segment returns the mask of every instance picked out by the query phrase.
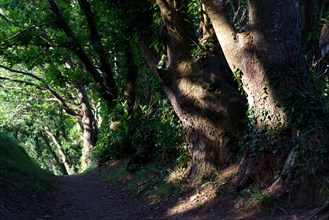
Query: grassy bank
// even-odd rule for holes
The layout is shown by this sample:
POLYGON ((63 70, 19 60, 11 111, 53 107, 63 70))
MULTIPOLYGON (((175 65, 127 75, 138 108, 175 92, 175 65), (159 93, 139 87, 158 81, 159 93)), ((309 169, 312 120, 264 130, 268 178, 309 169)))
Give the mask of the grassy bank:
POLYGON ((3 216, 7 215, 9 216, 23 214, 21 213, 22 207, 30 206, 37 203, 37 200, 42 196, 50 189, 51 185, 50 177, 52 176, 50 172, 41 169, 27 154, 21 146, 11 137, 5 134, 0 134, 0 214, 3 216))

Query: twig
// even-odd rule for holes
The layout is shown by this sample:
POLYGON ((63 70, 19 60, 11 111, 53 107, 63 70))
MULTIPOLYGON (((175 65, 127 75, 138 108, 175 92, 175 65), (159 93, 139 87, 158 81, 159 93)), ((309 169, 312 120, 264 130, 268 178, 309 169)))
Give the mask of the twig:
POLYGON ((310 220, 315 218, 314 217, 324 212, 325 211, 329 210, 329 201, 326 201, 322 207, 314 209, 311 214, 306 220, 310 220))
POLYGON ((284 209, 278 206, 277 205, 277 209, 281 210, 283 212, 287 215, 288 215, 288 212, 284 209))

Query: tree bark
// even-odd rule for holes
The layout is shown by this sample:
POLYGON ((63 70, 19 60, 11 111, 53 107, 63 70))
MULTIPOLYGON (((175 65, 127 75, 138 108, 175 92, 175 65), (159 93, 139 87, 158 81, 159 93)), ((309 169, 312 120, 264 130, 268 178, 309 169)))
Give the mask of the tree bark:
POLYGON ((287 111, 292 103, 296 101, 292 96, 296 96, 301 98, 300 91, 304 91, 312 94, 317 102, 316 106, 320 104, 318 95, 307 71, 306 65, 301 53, 300 42, 300 33, 297 10, 296 4, 292 1, 272 1, 268 2, 254 1, 249 1, 249 27, 247 32, 243 33, 236 33, 225 16, 218 16, 216 11, 217 5, 212 3, 217 1, 203 0, 206 6, 212 20, 216 33, 232 71, 239 69, 242 71, 241 79, 243 83, 244 89, 248 96, 248 102, 251 108, 255 110, 254 113, 257 119, 257 124, 265 124, 271 128, 277 128, 277 122, 281 122, 279 127, 286 123, 289 117, 287 111), (261 117, 266 109, 268 117, 266 118, 261 117), (232 48, 232 43, 236 48, 232 51, 225 53, 232 48), (225 28, 222 26, 231 26, 225 28))
MULTIPOLYGON (((244 100, 225 80, 219 67, 220 60, 218 55, 209 55, 204 58, 193 60, 184 71, 176 73, 177 70, 171 70, 171 74, 176 75, 184 75, 184 77, 173 77, 172 83, 164 85, 167 96, 182 123, 186 132, 186 137, 188 141, 192 158, 193 165, 192 170, 193 177, 196 181, 201 177, 210 173, 212 170, 222 168, 232 160, 237 152, 238 141, 244 124, 243 119, 245 114, 246 108, 244 100)), ((170 74, 169 69, 166 74, 170 74)))
POLYGON ((158 0, 157 3, 160 9, 166 29, 166 54, 168 58, 166 65, 163 69, 157 69, 156 66, 159 61, 159 55, 150 48, 147 33, 141 37, 140 47, 143 54, 151 68, 157 73, 162 83, 162 87, 174 110, 182 123, 186 133, 186 138, 189 144, 189 148, 192 158, 192 181, 197 182, 205 175, 228 164, 234 157, 237 150, 237 144, 244 126, 244 118, 246 110, 245 100, 226 80, 220 68, 220 61, 219 54, 215 53, 209 53, 197 58, 191 56, 187 38, 183 27, 183 23, 178 14, 172 1, 166 1, 158 0))
POLYGON ((61 157, 62 162, 64 165, 66 171, 68 175, 74 174, 74 170, 73 169, 69 163, 69 161, 65 154, 63 150, 63 148, 59 142, 55 135, 50 129, 48 126, 44 126, 43 129, 52 140, 58 151, 59 155, 60 159, 61 157))
POLYGON ((126 85, 124 93, 124 96, 126 100, 128 105, 129 111, 132 111, 133 108, 135 103, 136 89, 136 83, 138 74, 138 70, 136 65, 133 62, 132 64, 133 58, 132 51, 126 49, 127 58, 128 72, 126 78, 126 85))
MULTIPOLYGON (((293 149, 296 160, 290 167, 295 166, 298 160, 303 165, 307 159, 308 167, 304 169, 314 169, 317 156, 315 152, 317 147, 311 145, 312 141, 318 143, 327 154, 328 150, 328 125, 322 122, 327 120, 317 91, 309 73, 300 46, 300 32, 298 8, 295 0, 271 0, 267 1, 255 0, 248 0, 249 26, 246 32, 242 33, 235 32, 227 17, 218 8, 223 8, 219 1, 211 0, 202 0, 206 7, 216 33, 232 71, 239 69, 241 73, 240 78, 247 96, 250 112, 253 119, 253 134, 249 143, 250 149, 254 149, 261 154, 257 162, 251 162, 252 168, 247 168, 246 173, 256 179, 260 179, 266 183, 270 183, 276 171, 284 168, 285 160, 293 149), (282 152, 281 157, 272 153, 276 150, 282 152), (303 151, 309 152, 306 156, 303 151)), ((322 163, 326 157, 322 155, 322 163)))
POLYGON ((59 167, 63 175, 68 175, 68 173, 64 165, 59 159, 57 155, 55 153, 51 147, 50 142, 47 136, 42 132, 39 133, 45 144, 47 150, 55 161, 56 161, 57 166, 59 167))
POLYGON ((91 106, 86 92, 84 87, 81 82, 76 81, 72 83, 76 89, 82 108, 83 118, 82 116, 83 136, 83 140, 84 144, 82 152, 81 161, 81 167, 83 170, 87 168, 90 163, 90 158, 91 150, 96 144, 97 137, 97 133, 95 127, 95 121, 91 106))

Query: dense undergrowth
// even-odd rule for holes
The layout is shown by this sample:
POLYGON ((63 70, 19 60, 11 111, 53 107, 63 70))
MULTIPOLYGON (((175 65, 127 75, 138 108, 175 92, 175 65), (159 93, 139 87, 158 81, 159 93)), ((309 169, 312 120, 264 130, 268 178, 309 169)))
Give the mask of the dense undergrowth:
POLYGON ((128 160, 121 160, 116 162, 113 162, 111 166, 103 171, 104 173, 104 180, 111 184, 127 188, 135 195, 141 194, 146 195, 153 201, 157 201, 170 198, 173 199, 177 199, 185 194, 191 190, 191 189, 186 180, 186 169, 178 166, 172 163, 170 164, 164 164, 160 162, 154 161, 140 168, 134 172, 130 172, 126 170, 128 160))
POLYGON ((188 156, 186 147, 184 144, 182 127, 166 99, 159 99, 151 105, 136 104, 132 112, 129 112, 125 102, 119 102, 113 110, 103 122, 98 139, 97 145, 93 150, 93 159, 99 163, 102 163, 111 160, 125 158, 141 151, 145 151, 145 158, 141 158, 142 162, 155 161, 160 158, 169 161, 177 161, 183 164, 188 156))

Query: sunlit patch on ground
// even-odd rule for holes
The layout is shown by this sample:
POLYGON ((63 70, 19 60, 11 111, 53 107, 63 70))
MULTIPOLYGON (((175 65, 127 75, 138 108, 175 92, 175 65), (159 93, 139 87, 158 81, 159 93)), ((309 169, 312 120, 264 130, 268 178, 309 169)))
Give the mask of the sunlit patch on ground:
POLYGON ((168 210, 168 216, 172 216, 185 213, 200 207, 206 203, 212 200, 216 197, 216 193, 215 192, 216 190, 214 185, 209 183, 209 184, 204 185, 202 189, 197 191, 185 198, 180 198, 178 203, 174 206, 168 210))
MULTIPOLYGON (((191 193, 179 199, 176 205, 168 210, 168 216, 181 215, 190 211, 200 208, 204 205, 214 200, 218 195, 226 183, 227 180, 232 174, 236 169, 236 166, 230 166, 214 177, 207 181, 202 182, 199 186, 197 186, 193 193, 191 193)), ((168 177, 168 181, 176 181, 180 178, 184 178, 184 170, 179 170, 179 169, 172 173, 168 177)), ((210 213, 215 210, 209 209, 210 213)))

